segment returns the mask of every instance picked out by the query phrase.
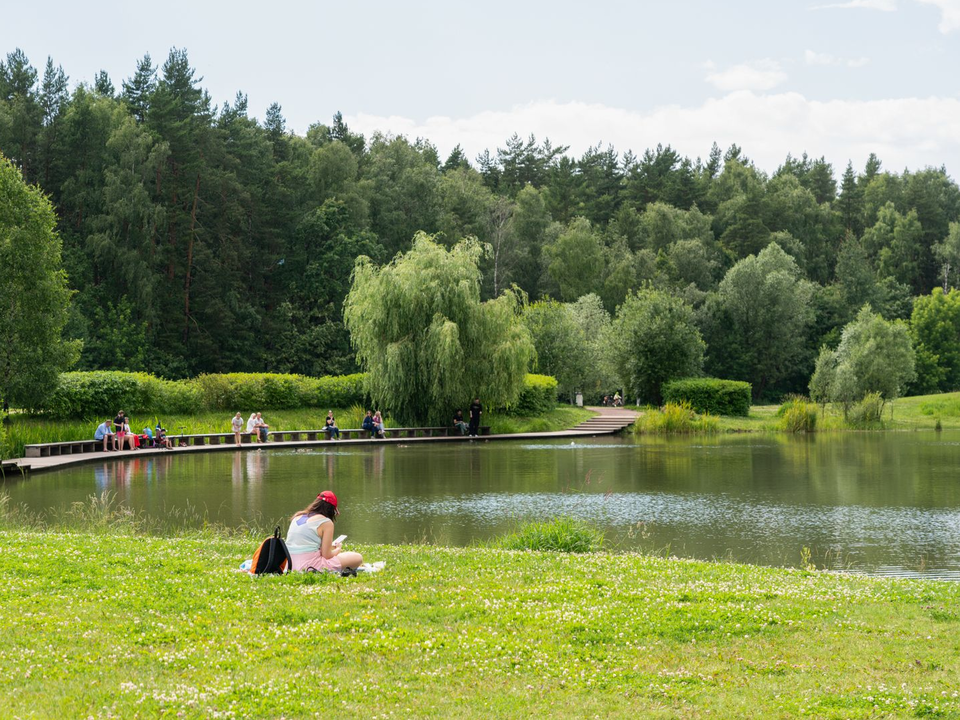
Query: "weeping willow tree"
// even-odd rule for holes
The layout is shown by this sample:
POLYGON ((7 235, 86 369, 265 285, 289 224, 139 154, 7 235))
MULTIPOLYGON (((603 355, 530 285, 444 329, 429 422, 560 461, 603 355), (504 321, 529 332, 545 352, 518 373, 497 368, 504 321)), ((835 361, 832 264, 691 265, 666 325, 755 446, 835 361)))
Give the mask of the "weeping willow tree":
POLYGON ((411 250, 379 268, 367 257, 358 258, 344 305, 344 317, 357 358, 367 375, 368 390, 376 405, 391 412, 400 422, 447 424, 454 408, 465 408, 473 396, 480 397, 485 407, 505 407, 516 401, 534 352, 532 341, 518 314, 521 299, 512 291, 505 291, 495 299, 481 303, 479 262, 483 247, 474 240, 466 240, 447 251, 424 233, 417 233, 411 250))

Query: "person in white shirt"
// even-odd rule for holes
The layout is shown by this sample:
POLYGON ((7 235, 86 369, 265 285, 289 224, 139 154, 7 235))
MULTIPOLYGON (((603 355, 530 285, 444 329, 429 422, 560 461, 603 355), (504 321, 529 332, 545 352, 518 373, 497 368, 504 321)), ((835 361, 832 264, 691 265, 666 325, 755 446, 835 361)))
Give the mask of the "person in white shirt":
POLYGON ((251 434, 251 441, 255 443, 259 441, 257 412, 253 412, 247 421, 246 426, 246 432, 251 434))
POLYGON ((244 422, 241 413, 238 411, 232 420, 232 427, 236 445, 241 446, 241 436, 244 426, 244 422))

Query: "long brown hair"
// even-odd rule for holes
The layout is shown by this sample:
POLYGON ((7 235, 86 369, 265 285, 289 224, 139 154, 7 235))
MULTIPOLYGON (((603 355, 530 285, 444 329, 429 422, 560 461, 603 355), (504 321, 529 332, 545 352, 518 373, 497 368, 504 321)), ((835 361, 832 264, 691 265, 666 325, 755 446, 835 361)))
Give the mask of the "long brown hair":
POLYGON ((293 519, 302 515, 312 515, 319 514, 324 516, 332 521, 336 518, 338 511, 336 507, 327 501, 318 496, 315 500, 310 503, 307 507, 295 513, 293 519))

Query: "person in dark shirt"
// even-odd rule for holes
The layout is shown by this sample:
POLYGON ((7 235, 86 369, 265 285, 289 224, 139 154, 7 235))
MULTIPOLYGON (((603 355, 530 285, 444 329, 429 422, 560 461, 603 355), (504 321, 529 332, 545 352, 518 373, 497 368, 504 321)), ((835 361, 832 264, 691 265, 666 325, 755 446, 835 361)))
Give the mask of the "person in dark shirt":
POLYGON ((458 409, 454 412, 453 420, 453 426, 458 429, 461 435, 467 435, 468 431, 468 426, 463 417, 462 410, 458 409))
POLYGON ((482 412, 482 406, 478 397, 475 397, 469 408, 470 419, 469 426, 469 435, 475 437, 479 435, 480 420, 482 412))
POLYGON ((336 422, 332 410, 329 411, 325 421, 325 425, 324 429, 330 439, 340 439, 340 431, 336 424, 336 422))
POLYGON ((370 438, 375 437, 376 433, 376 428, 373 419, 372 412, 368 410, 365 417, 362 422, 361 428, 369 433, 370 433, 370 438))

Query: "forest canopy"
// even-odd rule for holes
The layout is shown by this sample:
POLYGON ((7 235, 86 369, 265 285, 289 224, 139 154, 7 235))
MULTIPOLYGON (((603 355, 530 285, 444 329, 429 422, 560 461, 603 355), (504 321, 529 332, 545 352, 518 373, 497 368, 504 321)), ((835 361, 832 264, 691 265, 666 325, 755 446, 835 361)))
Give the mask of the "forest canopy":
MULTIPOLYGON (((130 77, 114 80, 101 71, 92 82, 74 83, 51 58, 40 73, 19 49, 0 62, 0 152, 52 200, 72 297, 65 336, 83 343, 78 369, 144 370, 173 379, 206 372, 269 371, 319 375, 352 372, 358 367, 342 315, 356 257, 387 264, 423 231, 449 250, 470 237, 480 242, 480 301, 489 300, 514 287, 532 301, 551 299, 570 304, 589 294, 612 316, 629 297, 671 297, 682 302, 705 345, 701 370, 708 375, 749 380, 765 398, 805 391, 821 346, 838 347, 843 329, 866 304, 886 320, 910 319, 915 299, 955 283, 960 262, 960 189, 942 166, 892 172, 873 154, 861 169, 849 164, 840 172, 822 157, 788 155, 774 173, 762 172, 740 146, 704 148, 704 157, 683 157, 667 143, 639 151, 598 145, 575 157, 564 144, 517 135, 471 159, 459 146, 443 158, 429 140, 352 132, 338 112, 329 123, 316 122, 301 136, 288 130, 279 103, 269 106, 262 122, 251 115, 245 94, 218 105, 204 89, 184 50, 175 49, 159 64, 148 55, 131 65, 130 77), (760 293, 789 289, 790 302, 766 303, 759 317, 742 306, 752 282, 760 293), (790 335, 766 349, 750 339, 769 338, 768 327, 790 335)), ((917 386, 953 389, 946 379, 960 377, 931 350, 918 361, 917 386)))

